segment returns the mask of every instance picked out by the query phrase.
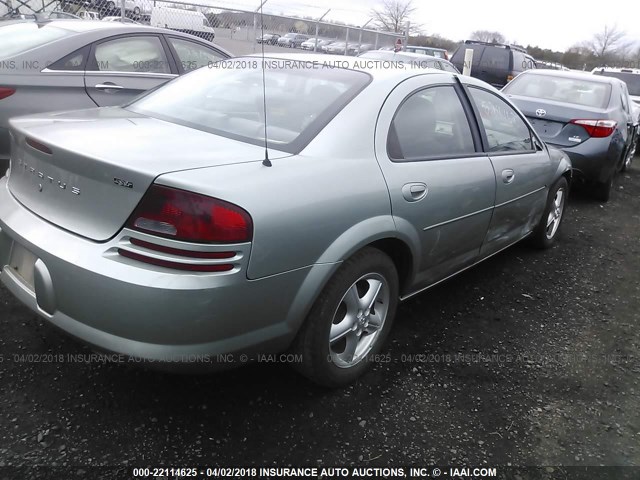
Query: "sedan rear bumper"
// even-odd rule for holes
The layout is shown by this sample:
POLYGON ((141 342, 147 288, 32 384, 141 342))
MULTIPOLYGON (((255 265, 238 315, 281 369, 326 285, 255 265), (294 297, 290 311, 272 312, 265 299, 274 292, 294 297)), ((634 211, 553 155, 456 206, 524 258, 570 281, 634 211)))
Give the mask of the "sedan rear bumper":
POLYGON ((587 181, 602 182, 606 181, 615 171, 622 153, 615 142, 612 142, 610 138, 591 138, 581 144, 571 147, 566 147, 547 142, 550 145, 563 151, 570 157, 573 170, 577 177, 587 181))
MULTIPOLYGON (((117 250, 124 240, 121 236, 104 243, 93 242, 53 226, 24 208, 11 194, 5 178, 0 180, 0 280, 23 303, 46 320, 72 335, 100 349, 155 363, 187 363, 204 361, 215 367, 215 356, 239 353, 274 353, 287 349, 305 313, 292 305, 309 303, 309 297, 302 301, 299 294, 308 277, 322 278, 332 269, 333 265, 317 265, 257 280, 247 280, 245 264, 230 272, 195 274, 176 271, 144 264, 119 256, 117 250), (31 258, 32 274, 24 274, 16 265, 16 252, 26 252, 27 259, 31 258)), ((249 254, 250 245, 246 243, 246 259, 249 254)))

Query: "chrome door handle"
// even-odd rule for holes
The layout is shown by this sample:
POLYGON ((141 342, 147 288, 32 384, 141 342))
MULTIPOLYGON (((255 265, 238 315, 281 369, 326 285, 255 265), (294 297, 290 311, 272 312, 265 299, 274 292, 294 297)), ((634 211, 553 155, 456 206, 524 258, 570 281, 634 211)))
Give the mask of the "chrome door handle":
POLYGON ((96 90, 97 89, 104 90, 120 90, 124 89, 124 87, 119 85, 107 83, 103 84, 99 84, 95 85, 96 90))
POLYGON ((506 169, 502 171, 502 179, 504 183, 508 184, 512 183, 515 178, 515 174, 513 170, 509 169, 506 169))
POLYGON ((402 194, 405 200, 409 202, 415 202, 421 200, 427 196, 428 190, 427 184, 416 182, 405 184, 402 188, 402 194))

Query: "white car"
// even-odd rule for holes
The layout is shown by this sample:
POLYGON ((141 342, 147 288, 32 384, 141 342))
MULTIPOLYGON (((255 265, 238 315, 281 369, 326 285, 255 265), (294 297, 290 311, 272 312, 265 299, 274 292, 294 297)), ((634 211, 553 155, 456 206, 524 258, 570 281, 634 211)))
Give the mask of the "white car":
POLYGON ((157 27, 166 28, 194 35, 210 41, 215 38, 215 32, 208 20, 202 12, 195 10, 189 10, 180 8, 160 7, 153 7, 151 11, 150 20, 150 25, 157 27))

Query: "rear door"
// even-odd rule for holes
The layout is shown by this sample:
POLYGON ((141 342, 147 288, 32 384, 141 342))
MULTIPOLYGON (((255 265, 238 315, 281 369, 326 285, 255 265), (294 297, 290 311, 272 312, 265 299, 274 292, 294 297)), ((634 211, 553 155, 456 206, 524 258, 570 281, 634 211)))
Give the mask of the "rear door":
POLYGON ((468 104, 460 100, 461 88, 450 74, 441 73, 418 76, 403 82, 388 97, 380 113, 375 138, 376 155, 388 185, 393 215, 399 229, 419 242, 419 264, 414 283, 416 287, 429 285, 473 263, 477 258, 489 225, 495 197, 495 177, 489 157, 481 151, 479 135, 468 104))
POLYGON ((86 91, 93 101, 99 106, 111 106, 120 105, 129 101, 145 91, 160 85, 177 76, 177 68, 161 35, 144 34, 112 37, 95 43, 92 47, 84 78, 86 91))
POLYGON ((510 50, 500 47, 487 46, 484 50, 478 64, 474 57, 474 66, 472 69, 472 76, 480 79, 498 88, 500 88, 507 83, 507 77, 511 69, 511 59, 510 50))
POLYGON ((518 241, 535 228, 546 203, 548 187, 546 183, 551 164, 547 151, 534 137, 527 124, 519 112, 503 99, 491 91, 475 86, 468 86, 468 92, 480 121, 484 147, 491 160, 495 173, 496 191, 495 207, 486 240, 482 248, 482 255, 490 255, 518 241))

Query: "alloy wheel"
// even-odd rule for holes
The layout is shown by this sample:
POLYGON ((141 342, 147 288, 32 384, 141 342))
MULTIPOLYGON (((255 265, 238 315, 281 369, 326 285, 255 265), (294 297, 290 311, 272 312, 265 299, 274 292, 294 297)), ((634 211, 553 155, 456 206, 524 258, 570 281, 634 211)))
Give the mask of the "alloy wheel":
POLYGON ((556 193, 550 207, 546 225, 546 237, 551 240, 555 235, 561 222, 564 209, 565 197, 565 188, 559 188, 556 193))
POLYGON ((339 368, 349 368, 359 363, 370 352, 382 330, 388 313, 390 300, 390 289, 387 280, 381 275, 377 273, 370 273, 363 276, 351 285, 344 294, 334 314, 329 336, 329 349, 332 362, 339 368))

